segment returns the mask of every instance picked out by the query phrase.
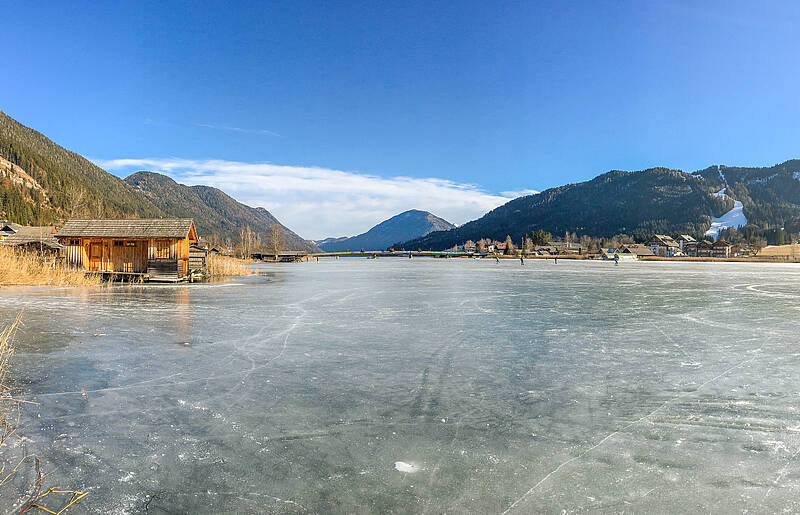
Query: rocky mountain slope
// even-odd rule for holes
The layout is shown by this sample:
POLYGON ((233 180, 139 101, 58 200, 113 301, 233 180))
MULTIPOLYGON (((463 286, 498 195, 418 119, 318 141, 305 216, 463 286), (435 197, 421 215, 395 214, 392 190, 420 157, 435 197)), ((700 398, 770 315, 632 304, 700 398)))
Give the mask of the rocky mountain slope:
POLYGON ((165 214, 123 181, 98 167, 83 157, 56 144, 42 134, 19 123, 0 110, 0 207, 0 216, 22 224, 50 225, 72 217, 159 217, 165 214))
MULTIPOLYGON (((201 237, 214 237, 221 240, 237 241, 241 230, 248 227, 263 238, 270 226, 281 223, 264 208, 252 208, 238 202, 220 190, 205 186, 184 186, 163 175, 146 172, 137 173, 123 180, 103 170, 78 154, 65 149, 38 132, 21 124, 0 110, 0 218, 26 225, 52 225, 61 223, 70 218, 139 218, 192 217, 201 237)), ((319 251, 315 245, 286 228, 286 246, 288 250, 319 251)))
POLYGON ((137 190, 162 211, 170 216, 186 218, 194 218, 198 233, 210 239, 228 240, 235 241, 239 238, 241 229, 248 227, 264 240, 269 229, 273 224, 281 225, 285 229, 287 250, 294 250, 314 252, 319 250, 313 243, 305 240, 284 226, 268 211, 262 208, 253 208, 237 201, 217 188, 202 185, 192 186, 183 185, 164 175, 155 172, 141 171, 126 177, 125 182, 137 190))

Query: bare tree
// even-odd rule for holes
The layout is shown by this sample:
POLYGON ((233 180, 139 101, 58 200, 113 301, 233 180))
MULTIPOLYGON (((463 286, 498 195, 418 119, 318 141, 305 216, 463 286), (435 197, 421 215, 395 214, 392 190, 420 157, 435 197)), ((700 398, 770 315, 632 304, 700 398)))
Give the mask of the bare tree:
POLYGON ((87 205, 86 190, 76 186, 68 186, 66 192, 66 199, 65 214, 68 219, 72 219, 82 217, 87 210, 87 205))
POLYGON ((510 235, 507 235, 505 242, 505 249, 504 254, 507 255, 512 255, 516 253, 516 246, 514 245, 510 235))
POLYGON ((532 253, 534 248, 533 241, 531 238, 526 235, 526 236, 523 237, 523 255, 527 255, 532 253))
POLYGON ((285 232, 283 227, 277 223, 270 226, 267 236, 266 248, 274 254, 276 262, 278 260, 278 256, 285 246, 285 232))

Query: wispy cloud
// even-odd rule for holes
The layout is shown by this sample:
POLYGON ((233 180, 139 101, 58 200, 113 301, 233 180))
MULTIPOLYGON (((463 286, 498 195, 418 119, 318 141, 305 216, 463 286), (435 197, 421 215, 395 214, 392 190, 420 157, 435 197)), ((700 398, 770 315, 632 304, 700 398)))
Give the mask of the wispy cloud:
POLYGON ((231 126, 210 124, 211 123, 197 123, 197 127, 241 133, 250 134, 280 137, 278 133, 264 129, 250 129, 231 126))
POLYGON ((516 195, 492 194, 483 191, 477 186, 438 178, 382 177, 376 175, 314 167, 304 167, 220 160, 197 160, 174 158, 94 160, 100 167, 120 173, 146 169, 161 172, 182 183, 191 185, 200 184, 218 187, 241 202, 256 207, 264 207, 290 228, 304 237, 316 239, 326 237, 358 234, 383 220, 408 209, 426 210, 457 224, 463 224, 506 202, 516 195))

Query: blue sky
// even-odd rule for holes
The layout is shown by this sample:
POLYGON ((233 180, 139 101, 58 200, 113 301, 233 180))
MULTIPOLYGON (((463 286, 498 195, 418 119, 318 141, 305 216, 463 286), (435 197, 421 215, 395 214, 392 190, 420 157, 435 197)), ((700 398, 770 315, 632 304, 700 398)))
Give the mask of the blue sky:
POLYGON ((798 156, 800 101, 795 76, 800 67, 800 3, 776 2, 458 2, 202 2, 131 2, 126 5, 96 2, 12 2, 3 9, 15 18, 0 31, 5 75, 0 84, 0 109, 121 176, 141 167, 164 171, 179 180, 220 185, 239 200, 265 207, 306 238, 353 234, 404 209, 423 208, 462 224, 518 193, 587 179, 611 169, 638 170, 658 165, 691 170, 714 164, 769 165, 798 156))

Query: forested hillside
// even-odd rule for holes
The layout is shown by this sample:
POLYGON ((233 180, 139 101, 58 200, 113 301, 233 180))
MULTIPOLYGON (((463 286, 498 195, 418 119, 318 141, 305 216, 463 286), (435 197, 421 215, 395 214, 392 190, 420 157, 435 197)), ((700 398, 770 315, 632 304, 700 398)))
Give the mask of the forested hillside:
POLYGON ((0 198, 0 218, 7 218, 19 223, 45 225, 58 223, 72 217, 159 217, 165 214, 122 180, 106 172, 79 155, 62 148, 38 132, 23 125, 0 110, 0 198))
POLYGON ((726 193, 735 199, 742 202, 749 225, 762 229, 785 229, 790 232, 800 232, 800 160, 790 160, 774 166, 754 168, 742 167, 714 166, 696 173, 720 189, 727 187, 726 193))
POLYGON ((527 234, 541 229, 557 235, 567 232, 598 237, 609 237, 619 234, 637 235, 643 238, 652 233, 701 233, 709 227, 712 215, 717 217, 733 207, 733 200, 714 196, 713 192, 719 189, 716 183, 684 172, 662 168, 656 168, 638 172, 612 171, 585 182, 548 189, 538 194, 517 198, 473 221, 448 231, 431 233, 426 236, 404 243, 405 248, 445 249, 466 241, 487 238, 503 241, 508 234, 516 240, 527 234))
POLYGON ((312 251, 320 251, 314 244, 302 238, 284 226, 264 208, 253 208, 238 202, 219 189, 207 186, 188 186, 181 184, 162 174, 142 171, 127 177, 125 181, 147 197, 155 205, 169 216, 194 218, 198 232, 207 239, 234 243, 242 237, 241 231, 250 228, 256 238, 265 239, 271 225, 276 224, 283 226, 286 236, 286 246, 287 250, 312 251))
MULTIPOLYGON (((280 223, 267 211, 261 208, 252 208, 238 202, 218 189, 204 186, 183 186, 162 175, 142 173, 129 177, 127 182, 103 170, 78 154, 65 149, 38 132, 23 125, 0 110, 0 217, 24 225, 57 225, 71 218, 138 218, 193 217, 200 236, 234 244, 238 242, 243 231, 249 228, 256 239, 266 234, 271 225, 280 223)), ((312 251, 320 249, 286 228, 286 249, 312 251)))

